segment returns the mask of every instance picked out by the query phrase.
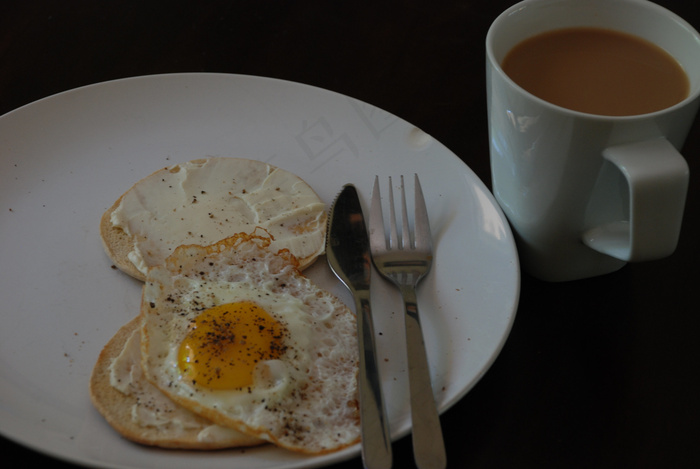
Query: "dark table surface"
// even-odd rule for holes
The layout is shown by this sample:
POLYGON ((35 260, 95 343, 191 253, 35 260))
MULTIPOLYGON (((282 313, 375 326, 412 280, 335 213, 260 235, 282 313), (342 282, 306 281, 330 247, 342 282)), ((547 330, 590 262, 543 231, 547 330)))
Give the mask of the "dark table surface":
MULTIPOLYGON (((177 72, 224 72, 280 78, 322 87, 371 103, 418 126, 451 149, 490 187, 484 77, 484 40, 490 22, 513 2, 460 0, 422 2, 256 1, 171 2, 14 0, 0 4, 0 115, 54 93, 98 82, 132 76, 177 72)), ((465 397, 441 417, 450 468, 700 467, 700 317, 698 305, 700 245, 700 120, 694 125, 683 151, 692 172, 683 229, 677 251, 668 259, 628 266, 611 275, 568 283, 548 284, 523 275, 519 308, 509 339, 492 368, 465 397)), ((2 459, 51 467, 70 467, 2 438, 2 459)), ((700 9, 687 0, 658 0, 662 4, 700 28, 700 9)), ((393 443, 396 468, 413 468, 410 436, 393 443)), ((360 459, 337 464, 336 469, 361 467, 360 459)))

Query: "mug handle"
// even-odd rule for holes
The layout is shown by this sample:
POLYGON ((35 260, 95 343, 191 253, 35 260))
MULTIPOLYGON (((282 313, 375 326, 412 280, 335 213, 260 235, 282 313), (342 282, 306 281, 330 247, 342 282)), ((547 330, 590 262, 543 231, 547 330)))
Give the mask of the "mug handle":
POLYGON ((617 168, 626 179, 629 191, 629 220, 617 221, 597 226, 584 232, 582 239, 584 244, 597 251, 624 261, 645 261, 658 259, 668 256, 675 250, 679 237, 689 178, 689 169, 686 161, 669 141, 664 138, 610 147, 603 151, 603 157, 617 168))

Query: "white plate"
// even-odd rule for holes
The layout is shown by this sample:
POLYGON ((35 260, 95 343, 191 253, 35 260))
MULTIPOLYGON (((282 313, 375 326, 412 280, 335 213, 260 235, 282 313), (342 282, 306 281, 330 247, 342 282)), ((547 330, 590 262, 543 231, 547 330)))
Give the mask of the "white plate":
MULTIPOLYGON (((268 446, 244 451, 182 452, 145 448, 122 440, 90 405, 87 382, 99 351, 112 335, 139 310, 140 283, 113 269, 102 248, 98 230, 101 214, 138 179, 161 167, 205 156, 233 156, 264 160, 302 176, 329 205, 344 183, 355 183, 366 209, 374 177, 420 174, 436 246, 433 270, 420 286, 419 299, 437 401, 442 412, 456 402, 477 382, 494 361, 509 333, 518 300, 520 280, 514 240, 504 217, 488 190, 467 166, 439 142, 399 118, 373 106, 339 94, 304 85, 265 78, 215 74, 178 74, 134 78, 92 85, 46 98, 0 117, 0 287, 2 323, 0 330, 0 432, 9 438, 56 457, 91 466, 177 469, 196 467, 280 468, 319 467, 359 455, 359 445, 331 455, 309 458, 268 446)), ((401 302, 397 292, 374 274, 373 301, 381 369, 393 439, 410 432, 401 302)), ((321 258, 308 272, 310 277, 352 306, 351 298, 321 258)))

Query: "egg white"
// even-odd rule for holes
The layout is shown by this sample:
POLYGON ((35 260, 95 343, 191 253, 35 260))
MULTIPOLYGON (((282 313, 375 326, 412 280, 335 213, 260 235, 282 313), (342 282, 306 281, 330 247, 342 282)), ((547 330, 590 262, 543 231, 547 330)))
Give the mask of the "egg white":
POLYGON ((278 255, 267 249, 267 242, 241 235, 209 247, 184 246, 177 249, 164 265, 150 270, 144 286, 142 306, 142 364, 146 377, 176 402, 215 422, 273 442, 289 449, 309 453, 323 453, 339 449, 359 440, 359 418, 357 412, 357 377, 358 356, 355 317, 345 305, 300 274, 291 256, 278 255), (286 328, 284 354, 278 358, 258 364, 253 385, 241 389, 213 390, 184 378, 178 364, 178 350, 188 331, 188 325, 201 312, 211 307, 244 300, 255 302, 286 328))
POLYGON ((126 257, 144 275, 151 266, 161 264, 178 246, 186 244, 208 245, 240 232, 250 233, 257 227, 263 228, 273 235, 272 247, 276 250, 289 249, 306 266, 313 262, 324 250, 326 221, 325 206, 310 186, 297 176, 280 168, 259 161, 239 158, 211 157, 174 165, 155 172, 139 181, 123 195, 110 217, 111 225, 132 237, 133 249, 126 257))

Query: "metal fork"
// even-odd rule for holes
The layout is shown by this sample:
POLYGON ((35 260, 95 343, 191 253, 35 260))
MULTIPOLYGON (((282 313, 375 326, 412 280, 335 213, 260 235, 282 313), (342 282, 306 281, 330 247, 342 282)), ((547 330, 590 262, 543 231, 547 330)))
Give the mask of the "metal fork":
POLYGON ((430 379, 429 366, 418 311, 416 288, 419 281, 429 272, 432 262, 432 241, 426 207, 417 173, 415 179, 415 206, 414 233, 411 237, 407 212, 403 176, 401 178, 402 225, 400 234, 397 228, 391 177, 389 180, 389 189, 390 226, 388 244, 384 228, 379 182, 379 178, 375 176, 369 221, 370 243, 373 262, 378 271, 398 287, 405 303, 405 322, 412 424, 413 451, 417 466, 421 469, 438 469, 446 467, 446 456, 440 423, 430 379))

